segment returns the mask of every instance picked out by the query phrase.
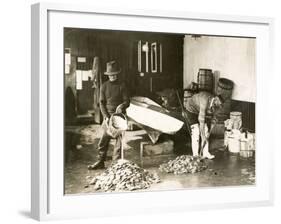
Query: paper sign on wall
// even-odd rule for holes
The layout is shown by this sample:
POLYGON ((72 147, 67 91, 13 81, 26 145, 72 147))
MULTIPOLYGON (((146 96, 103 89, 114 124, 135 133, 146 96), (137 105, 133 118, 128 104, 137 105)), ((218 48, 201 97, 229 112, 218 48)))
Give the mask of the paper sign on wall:
POLYGON ((88 81, 90 77, 91 80, 92 77, 91 70, 87 71, 82 71, 82 80, 84 81, 88 81))
POLYGON ((65 74, 69 74, 70 72, 70 66, 71 65, 67 64, 65 66, 65 74))
POLYGON ((65 56, 65 65, 70 65, 71 63, 71 54, 70 53, 66 53, 65 56))
POLYGON ((85 63, 86 61, 86 57, 77 57, 77 62, 81 63, 85 63))
POLYGON ((82 71, 78 70, 76 72, 76 89, 78 90, 82 90, 82 71))

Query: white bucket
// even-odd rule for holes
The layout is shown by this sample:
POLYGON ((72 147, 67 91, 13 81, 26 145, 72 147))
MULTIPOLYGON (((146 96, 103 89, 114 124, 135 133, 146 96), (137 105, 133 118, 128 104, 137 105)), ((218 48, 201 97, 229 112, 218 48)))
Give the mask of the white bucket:
POLYGON ((234 153, 239 153, 240 151, 240 141, 239 139, 232 136, 229 136, 228 139, 228 148, 229 152, 234 153))
POLYGON ((241 143, 240 145, 240 140, 241 132, 238 130, 234 129, 230 132, 232 133, 229 133, 228 138, 228 148, 229 152, 234 153, 239 153, 240 151, 241 143))

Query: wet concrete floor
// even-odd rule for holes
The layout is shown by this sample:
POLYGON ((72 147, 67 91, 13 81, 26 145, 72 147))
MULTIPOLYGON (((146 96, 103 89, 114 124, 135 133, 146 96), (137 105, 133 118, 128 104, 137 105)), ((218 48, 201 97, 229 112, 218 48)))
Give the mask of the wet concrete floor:
MULTIPOLYGON (((191 154, 190 145, 182 136, 173 136, 171 137, 175 142, 175 153, 168 155, 148 157, 144 157, 144 161, 143 168, 153 172, 157 172, 162 182, 152 185, 148 190, 170 190, 191 188, 208 187, 236 186, 247 185, 255 185, 255 158, 246 159, 239 157, 239 155, 228 153, 223 147, 223 139, 216 139, 212 138, 210 141, 210 152, 216 156, 214 160, 207 160, 208 168, 201 172, 193 174, 187 174, 177 175, 164 173, 158 170, 159 165, 182 154, 191 154)), ((69 126, 65 128, 65 194, 74 194, 97 193, 89 182, 92 178, 105 170, 88 170, 86 167, 96 161, 97 150, 96 149, 101 133, 98 125, 90 125, 86 126, 69 126)), ((126 131, 124 148, 125 158, 140 165, 140 141, 149 141, 148 137, 142 129, 135 131, 126 131)), ((110 166, 111 162, 111 154, 114 141, 113 139, 108 151, 108 157, 106 163, 106 167, 110 166)), ((168 135, 163 138, 171 138, 168 135)))

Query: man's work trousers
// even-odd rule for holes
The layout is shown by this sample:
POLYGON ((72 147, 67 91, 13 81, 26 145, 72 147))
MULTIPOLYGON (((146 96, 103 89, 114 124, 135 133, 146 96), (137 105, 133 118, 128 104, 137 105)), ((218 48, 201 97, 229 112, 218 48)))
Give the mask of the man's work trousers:
MULTIPOLYGON (((107 126, 106 121, 103 121, 103 123, 101 127, 102 129, 102 135, 100 140, 98 144, 98 159, 102 161, 105 161, 107 153, 110 140, 114 138, 107 134, 107 126)), ((116 142, 113 151, 112 156, 112 160, 115 161, 121 158, 121 148, 122 140, 121 136, 119 136, 116 138, 116 142)))

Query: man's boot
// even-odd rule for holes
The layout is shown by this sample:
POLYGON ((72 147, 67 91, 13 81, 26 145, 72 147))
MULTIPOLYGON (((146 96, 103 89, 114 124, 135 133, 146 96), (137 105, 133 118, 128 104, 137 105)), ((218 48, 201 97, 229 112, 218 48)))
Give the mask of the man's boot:
POLYGON ((203 158, 212 159, 216 158, 215 157, 215 156, 209 153, 209 144, 207 143, 204 148, 203 151, 203 158))
POLYGON ((89 171, 90 170, 103 169, 105 168, 105 166, 104 161, 100 159, 98 161, 93 164, 88 166, 89 171))
MULTIPOLYGON (((203 154, 203 158, 212 159, 216 158, 215 157, 214 155, 210 154, 209 149, 209 141, 210 140, 206 139, 206 142, 203 149, 202 150, 203 154)), ((205 129, 204 127, 205 131, 205 136, 209 135, 208 131, 208 127, 206 123, 205 125, 205 129)), ((201 149, 203 146, 202 144, 201 149)))
POLYGON ((88 169, 91 170, 104 169, 105 165, 104 167, 104 162, 106 155, 104 152, 99 152, 99 155, 97 157, 98 161, 93 164, 88 166, 88 169))
POLYGON ((104 161, 106 160, 106 151, 102 150, 101 151, 99 147, 98 151, 97 160, 94 164, 88 166, 88 168, 89 170, 104 169, 105 167, 104 161))
POLYGON ((200 139, 199 125, 197 124, 193 124, 195 125, 191 125, 191 134, 192 148, 192 152, 194 157, 197 157, 199 154, 199 137, 200 139))

